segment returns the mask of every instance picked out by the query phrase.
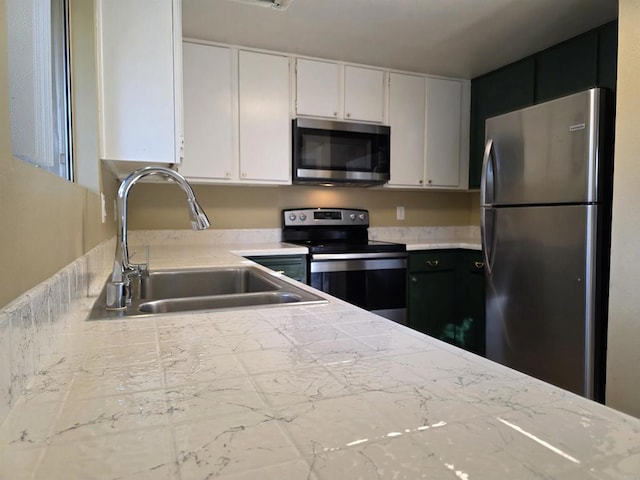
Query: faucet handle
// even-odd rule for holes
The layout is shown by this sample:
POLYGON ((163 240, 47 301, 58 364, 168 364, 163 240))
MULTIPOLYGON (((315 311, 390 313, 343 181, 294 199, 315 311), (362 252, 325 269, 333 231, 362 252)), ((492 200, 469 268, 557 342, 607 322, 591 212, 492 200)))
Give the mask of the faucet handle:
MULTIPOLYGON (((141 274, 148 271, 150 262, 150 245, 144 245, 145 251, 145 261, 141 263, 130 263, 130 269, 133 274, 141 274)), ((130 254, 130 258, 134 259, 138 252, 135 250, 130 254)))
POLYGON ((117 310, 126 308, 127 304, 130 299, 128 299, 128 286, 126 282, 122 281, 109 281, 106 286, 106 308, 109 310, 117 310))
POLYGON ((139 263, 131 266, 135 267, 137 273, 141 276, 148 274, 149 267, 150 263, 150 245, 145 245, 145 260, 143 263, 139 263))

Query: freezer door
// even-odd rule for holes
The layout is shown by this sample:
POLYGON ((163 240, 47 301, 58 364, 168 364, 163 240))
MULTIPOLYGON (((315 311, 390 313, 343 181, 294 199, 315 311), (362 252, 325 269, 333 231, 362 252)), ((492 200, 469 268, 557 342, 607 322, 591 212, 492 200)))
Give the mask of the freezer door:
POLYGON ((489 264, 487 269, 486 329, 486 352, 488 358, 495 361, 581 395, 593 398, 595 291, 596 221, 599 207, 593 206, 550 206, 485 209, 486 220, 493 238, 487 239, 489 264))
POLYGON ((592 89, 587 91, 486 120, 486 140, 494 145, 486 153, 491 156, 490 161, 485 161, 485 169, 490 169, 485 176, 488 182, 485 203, 494 205, 580 203, 598 201, 598 180, 603 154, 599 151, 604 119, 600 117, 603 111, 604 93, 599 89, 592 89))

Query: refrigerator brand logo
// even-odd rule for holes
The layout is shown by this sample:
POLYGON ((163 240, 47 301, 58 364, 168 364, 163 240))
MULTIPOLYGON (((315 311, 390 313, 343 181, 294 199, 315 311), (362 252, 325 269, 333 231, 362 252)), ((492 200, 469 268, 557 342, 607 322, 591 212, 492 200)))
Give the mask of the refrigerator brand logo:
POLYGON ((573 132, 585 129, 586 126, 585 123, 580 123, 582 124, 578 124, 570 126, 570 132, 573 132))

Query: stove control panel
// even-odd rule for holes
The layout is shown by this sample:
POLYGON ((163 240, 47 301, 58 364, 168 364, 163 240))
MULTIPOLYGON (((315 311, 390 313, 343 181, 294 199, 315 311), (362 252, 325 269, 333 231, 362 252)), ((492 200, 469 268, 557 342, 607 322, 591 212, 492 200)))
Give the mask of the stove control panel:
POLYGON ((352 225, 364 227, 369 227, 369 215, 367 210, 357 209, 312 208, 305 209, 287 209, 283 210, 283 227, 298 227, 302 226, 306 227, 323 226, 345 226, 352 225))

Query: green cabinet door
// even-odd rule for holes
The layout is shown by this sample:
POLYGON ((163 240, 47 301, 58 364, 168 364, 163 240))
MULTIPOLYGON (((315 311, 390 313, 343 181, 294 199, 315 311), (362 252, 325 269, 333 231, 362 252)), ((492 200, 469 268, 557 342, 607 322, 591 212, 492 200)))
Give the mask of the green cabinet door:
POLYGON ((536 55, 536 79, 535 83, 536 95, 535 102, 539 103, 595 87, 598 83, 598 31, 593 31, 580 36, 543 51, 536 55))
POLYGON ((308 283, 307 274, 307 260, 306 255, 272 255, 268 256, 252 256, 244 257, 266 267, 303 283, 308 283))
POLYGON ((485 355, 485 286, 484 265, 481 251, 461 250, 459 254, 459 273, 457 287, 459 329, 457 337, 457 344, 461 347, 480 355, 485 355))
POLYGON ((485 288, 484 269, 481 252, 461 249, 410 252, 408 266, 408 326, 416 330, 480 355, 485 355, 485 288))
POLYGON ((616 92, 617 74, 617 60, 618 38, 618 23, 615 21, 607 24, 598 31, 598 86, 607 88, 613 92, 616 92))
POLYGON ((455 253, 450 251, 432 251, 421 253, 414 253, 409 255, 408 277, 408 326, 423 333, 439 338, 445 337, 447 333, 447 326, 455 321, 455 253))

